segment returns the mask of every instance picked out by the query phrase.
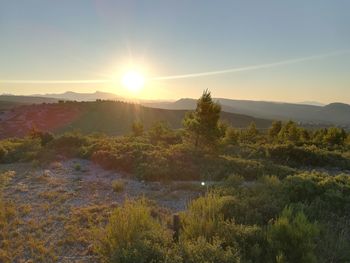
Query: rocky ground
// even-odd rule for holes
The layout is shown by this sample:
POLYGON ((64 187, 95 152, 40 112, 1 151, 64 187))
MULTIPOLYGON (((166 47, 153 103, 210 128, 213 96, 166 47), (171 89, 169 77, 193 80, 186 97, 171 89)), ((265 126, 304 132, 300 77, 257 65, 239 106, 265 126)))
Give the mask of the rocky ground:
POLYGON ((137 181, 115 172, 105 170, 89 161, 77 159, 55 162, 45 167, 33 167, 33 164, 26 163, 7 165, 0 165, 0 172, 13 171, 6 175, 11 178, 4 190, 4 199, 14 212, 11 223, 7 229, 9 242, 8 249, 16 262, 98 262, 92 250, 92 243, 91 234, 96 226, 104 224, 111 210, 126 198, 135 198, 144 196, 154 201, 163 208, 175 213, 184 209, 190 200, 200 195, 203 191, 199 182, 148 183, 137 181))

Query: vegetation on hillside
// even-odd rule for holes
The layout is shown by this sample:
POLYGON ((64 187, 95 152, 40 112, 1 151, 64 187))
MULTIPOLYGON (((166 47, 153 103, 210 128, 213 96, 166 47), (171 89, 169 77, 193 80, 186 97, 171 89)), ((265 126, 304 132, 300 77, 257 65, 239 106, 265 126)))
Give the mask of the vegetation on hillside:
MULTIPOLYGON (((333 127, 326 129, 309 130, 299 126, 294 122, 274 122, 268 131, 259 130, 253 122, 244 129, 237 129, 220 120, 220 105, 212 100, 210 92, 206 91, 198 101, 196 111, 187 114, 183 121, 184 129, 174 130, 165 122, 156 122, 150 127, 139 121, 130 124, 132 132, 127 135, 115 137, 98 134, 83 135, 77 132, 67 133, 57 136, 35 129, 25 138, 19 139, 13 138, 0 141, 0 163, 31 162, 42 167, 58 159, 79 157, 91 160, 105 168, 131 175, 137 179, 149 181, 200 180, 210 184, 205 194, 189 204, 188 209, 180 213, 181 226, 178 238, 174 238, 171 214, 147 199, 128 200, 122 205, 110 210, 110 215, 98 220, 89 222, 87 242, 94 248, 89 252, 104 262, 258 262, 346 262, 350 260, 350 134, 341 128, 333 127)), ((6 228, 12 220, 0 195, 0 252, 0 261, 10 262, 11 254, 7 245, 6 228)), ((112 186, 115 192, 124 192, 123 181, 115 181, 112 186)), ((1 173, 0 180, 10 177, 1 173)))

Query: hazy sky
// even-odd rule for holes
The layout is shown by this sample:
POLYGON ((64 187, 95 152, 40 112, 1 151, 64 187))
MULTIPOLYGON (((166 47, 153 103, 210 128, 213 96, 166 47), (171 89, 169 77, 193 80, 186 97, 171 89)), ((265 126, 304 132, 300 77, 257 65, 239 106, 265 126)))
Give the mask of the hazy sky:
POLYGON ((120 74, 132 63, 150 78, 139 96, 146 98, 176 99, 182 97, 198 97, 205 88, 211 89, 215 97, 246 99, 288 101, 314 101, 327 102, 340 101, 350 103, 350 0, 299 0, 283 1, 255 0, 227 1, 181 0, 167 1, 163 0, 125 1, 99 0, 62 0, 58 1, 44 0, 0 0, 0 93, 26 94, 41 93, 57 93, 69 90, 79 92, 106 91, 124 95, 130 95, 119 83, 120 74), (112 77, 117 80, 113 83, 10 84, 3 81, 10 80, 77 80, 104 79, 112 77), (243 68, 247 70, 215 75, 202 75, 190 78, 150 80, 154 78, 225 70, 234 68, 243 68))

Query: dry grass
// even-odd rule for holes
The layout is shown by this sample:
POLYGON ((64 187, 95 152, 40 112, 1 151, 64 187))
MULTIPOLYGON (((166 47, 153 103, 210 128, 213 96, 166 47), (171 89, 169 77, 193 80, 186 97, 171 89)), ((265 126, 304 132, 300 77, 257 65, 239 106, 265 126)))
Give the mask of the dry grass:
MULTIPOLYGON (((148 197, 154 196, 157 201, 161 200, 170 205, 179 204, 183 206, 179 201, 184 195, 175 196, 175 194, 167 196, 164 191, 159 191, 163 186, 148 184, 128 179, 121 179, 121 176, 95 167, 90 163, 83 160, 76 160, 87 170, 77 172, 74 166, 75 160, 51 163, 46 167, 34 168, 31 163, 24 164, 0 165, 0 170, 15 170, 16 172, 9 172, 5 175, 0 173, 0 182, 2 182, 4 195, 0 205, 0 262, 78 262, 91 263, 100 262, 93 250, 94 241, 92 236, 99 228, 104 227, 111 212, 118 204, 124 200, 125 196, 117 193, 126 192, 130 198, 144 194, 148 197)), ((174 191, 181 193, 185 191, 174 191)))
POLYGON ((119 193, 124 191, 125 189, 125 182, 120 180, 114 180, 112 183, 112 187, 114 191, 114 192, 119 193))

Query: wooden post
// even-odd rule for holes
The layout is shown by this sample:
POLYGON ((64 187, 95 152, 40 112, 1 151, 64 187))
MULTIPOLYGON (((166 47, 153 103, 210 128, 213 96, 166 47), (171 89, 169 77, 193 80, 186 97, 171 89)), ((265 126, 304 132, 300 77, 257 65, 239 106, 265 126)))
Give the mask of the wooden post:
POLYGON ((180 227, 181 227, 180 218, 178 214, 174 214, 173 217, 173 232, 174 230, 173 238, 174 242, 178 242, 179 241, 180 227))

